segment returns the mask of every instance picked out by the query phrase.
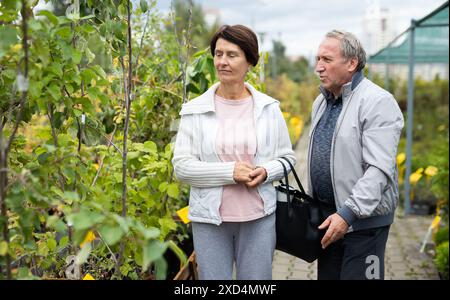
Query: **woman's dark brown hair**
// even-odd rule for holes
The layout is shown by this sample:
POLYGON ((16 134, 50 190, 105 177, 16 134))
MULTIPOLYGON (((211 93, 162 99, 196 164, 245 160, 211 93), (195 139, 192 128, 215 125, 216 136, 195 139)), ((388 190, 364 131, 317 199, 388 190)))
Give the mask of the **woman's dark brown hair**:
POLYGON ((245 26, 241 25, 235 25, 231 26, 227 25, 224 25, 215 33, 211 41, 210 46, 211 52, 214 57, 216 45, 218 39, 222 38, 232 43, 238 45, 242 49, 245 54, 247 62, 256 67, 259 59, 258 42, 256 34, 252 30, 245 26))

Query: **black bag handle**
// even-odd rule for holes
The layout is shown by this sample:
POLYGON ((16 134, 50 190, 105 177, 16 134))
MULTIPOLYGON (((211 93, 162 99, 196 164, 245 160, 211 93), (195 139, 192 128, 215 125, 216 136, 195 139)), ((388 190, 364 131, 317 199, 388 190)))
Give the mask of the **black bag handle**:
MULTIPOLYGON (((293 215, 292 206, 290 196, 290 191, 289 186, 288 175, 286 167, 282 161, 278 159, 276 160, 279 161, 283 168, 285 178, 287 193, 286 193, 288 208, 288 218, 291 219, 293 215)), ((282 183, 281 179, 280 182, 282 183)))
POLYGON ((283 157, 280 158, 284 160, 289 164, 289 165, 291 169, 292 174, 293 173, 298 186, 303 194, 306 194, 304 189, 301 183, 295 170, 295 169, 292 164, 287 158, 283 157))

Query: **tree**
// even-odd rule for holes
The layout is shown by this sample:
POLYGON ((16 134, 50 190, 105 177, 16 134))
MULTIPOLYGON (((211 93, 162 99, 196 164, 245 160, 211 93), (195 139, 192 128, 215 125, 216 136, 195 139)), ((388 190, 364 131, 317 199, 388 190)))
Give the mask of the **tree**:
POLYGON ((269 61, 268 65, 270 77, 274 79, 283 74, 285 74, 292 80, 298 83, 308 80, 312 74, 307 58, 301 57, 293 61, 292 61, 285 55, 286 48, 282 42, 280 41, 273 40, 273 49, 269 56, 269 61))

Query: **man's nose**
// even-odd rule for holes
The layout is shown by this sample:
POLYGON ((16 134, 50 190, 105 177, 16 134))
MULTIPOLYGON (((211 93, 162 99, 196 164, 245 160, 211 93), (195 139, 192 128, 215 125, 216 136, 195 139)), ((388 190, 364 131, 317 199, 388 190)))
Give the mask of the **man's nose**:
POLYGON ((319 61, 318 63, 316 63, 315 71, 318 72, 323 72, 325 68, 324 69, 323 63, 322 65, 319 61))

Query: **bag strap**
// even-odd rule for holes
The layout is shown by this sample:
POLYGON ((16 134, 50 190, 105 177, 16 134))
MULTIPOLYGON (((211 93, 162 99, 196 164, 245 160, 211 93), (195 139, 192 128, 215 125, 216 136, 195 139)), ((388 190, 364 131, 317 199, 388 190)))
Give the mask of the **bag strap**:
MULTIPOLYGON (((289 196, 290 193, 289 188, 289 180, 287 171, 286 167, 282 161, 278 159, 277 159, 283 167, 284 177, 284 179, 286 183, 286 187, 287 191, 286 196, 288 204, 292 203, 291 202, 291 200, 289 196)), ((283 185, 283 181, 281 180, 280 181, 283 185)))
POLYGON ((289 164, 289 165, 291 169, 291 171, 294 175, 296 181, 300 189, 303 194, 306 194, 304 189, 301 183, 295 170, 295 169, 292 164, 287 158, 283 157, 280 158, 284 160, 289 164))
MULTIPOLYGON (((286 184, 285 184, 287 191, 286 195, 287 199, 288 209, 288 218, 291 219, 293 215, 292 206, 292 202, 290 198, 290 191, 289 186, 288 173, 285 165, 282 160, 277 159, 277 161, 279 161, 283 168, 285 179, 286 184)), ((281 179, 280 182, 282 183, 281 179)))

